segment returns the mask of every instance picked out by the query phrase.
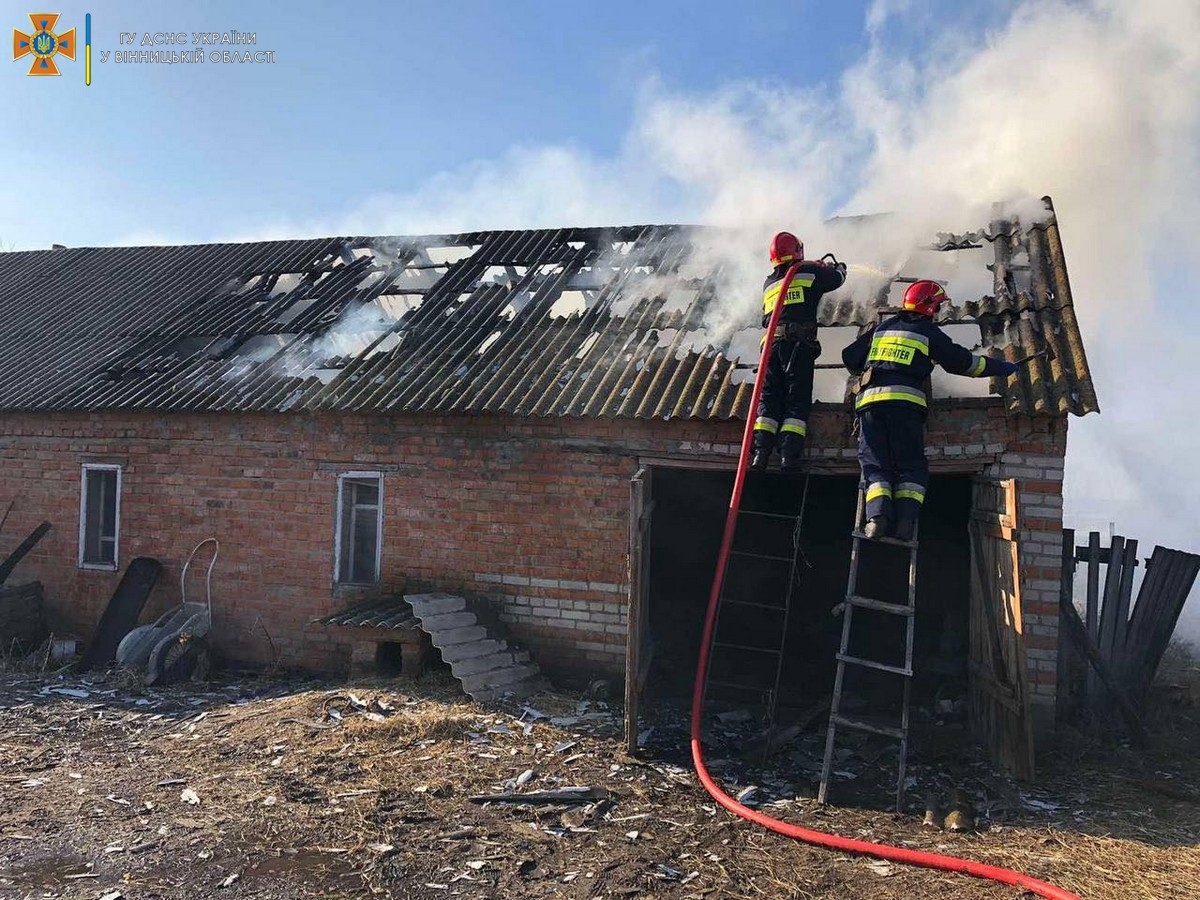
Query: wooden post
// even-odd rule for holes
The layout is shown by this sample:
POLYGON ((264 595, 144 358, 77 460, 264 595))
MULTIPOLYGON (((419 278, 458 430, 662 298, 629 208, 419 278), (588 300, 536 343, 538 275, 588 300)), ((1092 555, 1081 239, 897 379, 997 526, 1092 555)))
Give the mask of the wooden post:
MULTIPOLYGON (((1095 643, 1099 638, 1099 596, 1100 536, 1099 532, 1090 532, 1089 537, 1087 563, 1087 590, 1085 612, 1085 624, 1087 637, 1095 643)), ((1099 695, 1099 685, 1095 674, 1089 670, 1086 677, 1084 695, 1082 699, 1086 702, 1091 697, 1099 695)))

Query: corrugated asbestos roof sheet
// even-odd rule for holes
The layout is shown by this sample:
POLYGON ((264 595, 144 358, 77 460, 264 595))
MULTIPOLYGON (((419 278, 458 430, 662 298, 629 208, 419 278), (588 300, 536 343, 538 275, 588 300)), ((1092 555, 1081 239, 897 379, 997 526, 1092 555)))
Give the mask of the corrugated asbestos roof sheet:
POLYGON ((340 626, 384 628, 410 630, 418 628, 420 622, 414 617, 412 608, 403 597, 390 597, 379 599, 371 599, 353 605, 346 609, 322 618, 312 620, 317 624, 340 626))
MULTIPOLYGON (((711 313, 717 304, 746 311, 740 327, 757 328, 758 282, 731 300, 727 273, 695 251, 698 235, 711 241, 714 232, 673 225, 605 229, 494 231, 447 236, 324 239, 174 247, 88 248, 0 254, 0 409, 258 411, 326 410, 494 412, 521 415, 724 418, 745 415, 753 385, 727 356, 729 329, 719 347, 695 339, 711 333, 711 313)), ((985 346, 1001 347, 1010 359, 1050 346, 1057 358, 1027 365, 1004 396, 1009 409, 1032 414, 1084 414, 1098 409, 1074 311, 1054 218, 1028 231, 994 222, 985 233, 939 236, 937 247, 992 246, 995 293, 955 308, 948 321, 978 318, 985 346)), ((862 325, 875 311, 834 294, 826 298, 819 315, 822 325, 862 325)), ((874 305, 887 303, 887 284, 874 305)))

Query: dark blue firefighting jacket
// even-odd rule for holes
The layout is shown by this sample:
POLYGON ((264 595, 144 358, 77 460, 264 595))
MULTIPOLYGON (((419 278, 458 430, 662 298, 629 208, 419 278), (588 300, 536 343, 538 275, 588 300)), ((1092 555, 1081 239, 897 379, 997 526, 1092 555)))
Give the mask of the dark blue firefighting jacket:
POLYGON ((1006 364, 1002 361, 975 354, 954 342, 929 317, 916 313, 900 313, 860 336, 842 352, 843 363, 854 374, 870 369, 869 385, 859 391, 854 410, 859 411, 875 403, 896 401, 915 404, 923 409, 928 405, 924 384, 936 363, 952 374, 974 377, 985 377, 1005 374, 1006 364))
MULTIPOLYGON (((779 322, 784 323, 793 322, 816 323, 818 304, 823 295, 841 287, 845 280, 844 271, 815 262, 807 261, 801 263, 789 287, 779 322)), ((763 287, 763 328, 767 325, 773 310, 789 264, 780 265, 765 279, 763 287)))

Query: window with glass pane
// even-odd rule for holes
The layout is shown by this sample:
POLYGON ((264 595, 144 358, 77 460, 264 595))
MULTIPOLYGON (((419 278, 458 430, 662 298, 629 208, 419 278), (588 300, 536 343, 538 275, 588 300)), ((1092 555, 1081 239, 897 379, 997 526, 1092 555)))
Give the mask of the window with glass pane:
POLYGON ((340 480, 340 503, 338 581, 344 584, 375 584, 378 580, 378 568, 381 508, 380 504, 381 486, 379 476, 343 476, 340 480))
POLYGON ((119 471, 114 468, 84 468, 82 530, 81 541, 82 545, 81 562, 86 565, 116 566, 117 561, 117 537, 119 494, 119 471))

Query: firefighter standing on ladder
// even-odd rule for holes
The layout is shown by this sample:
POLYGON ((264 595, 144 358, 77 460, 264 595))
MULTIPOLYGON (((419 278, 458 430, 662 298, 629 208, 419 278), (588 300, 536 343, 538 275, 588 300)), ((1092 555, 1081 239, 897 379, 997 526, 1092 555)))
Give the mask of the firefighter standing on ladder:
POLYGON ((807 429, 807 422, 812 400, 814 365, 822 349, 816 338, 818 305, 822 296, 841 287, 846 279, 846 267, 841 262, 831 266, 819 261, 805 261, 803 244, 791 233, 780 232, 771 241, 770 256, 773 272, 765 280, 763 290, 763 328, 768 325, 787 271, 792 264, 800 263, 790 285, 777 326, 755 420, 750 468, 757 471, 766 470, 771 452, 778 442, 782 472, 789 474, 799 471, 807 429))
POLYGON ((934 281, 921 280, 911 284, 904 294, 903 311, 864 333, 843 351, 842 360, 851 373, 862 375, 854 409, 859 418, 859 459, 866 487, 865 536, 871 539, 888 537, 911 542, 925 496, 929 469, 924 453, 924 425, 928 407, 923 385, 937 363, 950 373, 972 377, 1008 376, 1017 371, 1017 363, 977 355, 953 342, 933 321, 942 303, 950 301, 943 288, 934 281))

